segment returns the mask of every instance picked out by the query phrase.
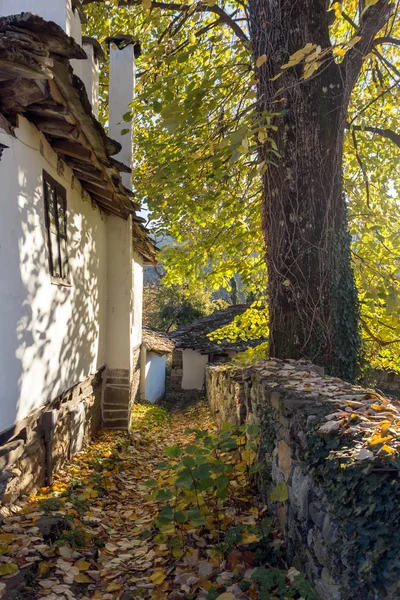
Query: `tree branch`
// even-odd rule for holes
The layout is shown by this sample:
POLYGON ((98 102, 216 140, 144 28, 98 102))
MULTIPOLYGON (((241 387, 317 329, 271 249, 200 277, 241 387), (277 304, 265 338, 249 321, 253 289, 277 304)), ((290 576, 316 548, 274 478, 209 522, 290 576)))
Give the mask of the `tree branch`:
POLYGON ((379 338, 372 332, 368 325, 362 317, 360 317, 360 321, 365 330, 371 338, 374 341, 381 346, 385 347, 386 346, 400 342, 400 339, 395 339, 386 341, 379 338))
POLYGON ((382 44, 388 44, 400 46, 400 39, 397 39, 389 36, 387 37, 384 36, 382 37, 375 38, 373 44, 374 46, 382 44))
MULTIPOLYGON (((207 12, 217 14, 220 18, 221 23, 228 25, 241 41, 249 41, 249 38, 243 30, 233 18, 220 7, 216 5, 210 6, 202 2, 196 4, 190 5, 176 3, 162 2, 157 0, 152 1, 151 8, 159 8, 162 10, 189 12, 187 11, 200 12, 207 12)), ((143 0, 119 0, 119 6, 127 6, 140 5, 143 0)))
POLYGON ((357 142, 356 135, 354 128, 353 127, 352 132, 353 144, 354 146, 356 158, 361 170, 363 176, 366 192, 366 196, 367 200, 366 200, 368 208, 370 208, 370 199, 369 182, 368 175, 365 169, 360 155, 359 155, 357 142))
POLYGON ((346 83, 346 92, 349 97, 356 82, 362 67, 364 57, 372 50, 374 43, 374 37, 382 28, 389 19, 392 13, 392 6, 388 0, 380 0, 374 5, 369 7, 361 18, 360 24, 354 35, 360 38, 357 44, 350 50, 346 54, 340 66, 342 72, 346 83))
POLYGON ((350 123, 346 123, 346 128, 361 132, 366 131, 375 134, 379 135, 390 140, 400 148, 400 135, 394 131, 390 129, 383 129, 378 127, 370 126, 351 125, 350 123))

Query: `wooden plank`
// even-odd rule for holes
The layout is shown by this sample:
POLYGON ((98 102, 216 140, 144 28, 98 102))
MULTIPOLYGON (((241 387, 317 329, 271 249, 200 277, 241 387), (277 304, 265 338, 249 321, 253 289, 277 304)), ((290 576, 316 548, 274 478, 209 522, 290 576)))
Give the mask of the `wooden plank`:
POLYGON ((34 118, 33 122, 39 130, 45 133, 58 138, 66 138, 72 140, 78 140, 80 133, 78 129, 73 125, 67 123, 67 122, 59 120, 41 119, 34 118))
POLYGON ((52 147, 57 153, 61 153, 81 160, 88 161, 88 162, 92 160, 93 156, 92 152, 88 149, 76 143, 62 140, 55 139, 51 143, 52 147))
POLYGON ((47 116, 54 116, 56 117, 62 115, 66 115, 70 114, 68 108, 65 106, 54 103, 48 102, 44 102, 42 103, 37 103, 30 105, 28 110, 30 114, 38 115, 46 117, 47 116))
POLYGON ((76 169, 73 169, 74 175, 82 182, 93 183, 91 184, 97 185, 102 183, 102 181, 94 177, 90 174, 76 169))
POLYGON ((83 173, 88 174, 99 181, 103 186, 103 182, 107 180, 104 173, 100 170, 94 167, 92 164, 84 162, 84 163, 71 157, 67 157, 66 160, 67 164, 73 169, 83 173))
POLYGON ((101 187, 94 185, 90 183, 85 183, 84 186, 86 190, 90 193, 93 193, 102 198, 104 198, 112 201, 114 199, 115 195, 114 191, 105 187, 101 187))

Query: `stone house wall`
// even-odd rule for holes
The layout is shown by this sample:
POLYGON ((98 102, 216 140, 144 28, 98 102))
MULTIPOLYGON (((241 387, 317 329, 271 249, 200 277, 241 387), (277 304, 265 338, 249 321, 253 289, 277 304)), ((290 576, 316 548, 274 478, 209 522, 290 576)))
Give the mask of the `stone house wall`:
POLYGON ((302 362, 284 362, 271 360, 252 367, 209 366, 207 370, 207 392, 210 405, 218 424, 228 421, 234 424, 255 423, 260 426, 260 489, 285 535, 288 564, 306 573, 312 582, 321 600, 378 600, 400 598, 400 569, 397 558, 400 550, 400 489, 398 478, 397 450, 393 459, 385 458, 377 445, 372 453, 361 441, 370 426, 367 416, 379 402, 374 419, 387 415, 389 410, 399 417, 399 407, 375 393, 320 374, 316 367, 302 362), (278 491, 282 501, 273 500, 278 491))
POLYGON ((170 386, 172 391, 178 391, 182 390, 183 366, 183 354, 182 350, 174 349, 172 353, 171 370, 170 386))
POLYGON ((14 504, 21 495, 32 493, 40 487, 45 486, 47 482, 46 452, 44 415, 54 411, 55 425, 51 447, 53 473, 58 471, 73 455, 81 450, 92 438, 101 425, 102 369, 67 391, 45 406, 32 412, 28 417, 9 430, 0 434, 0 507, 14 504))

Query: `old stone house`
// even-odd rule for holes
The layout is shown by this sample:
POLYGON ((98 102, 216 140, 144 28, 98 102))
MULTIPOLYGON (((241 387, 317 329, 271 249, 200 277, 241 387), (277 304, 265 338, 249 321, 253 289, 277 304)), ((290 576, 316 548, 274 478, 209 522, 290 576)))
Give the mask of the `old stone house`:
POLYGON ((1 177, 0 268, 0 497, 5 502, 13 501, 19 494, 44 484, 47 476, 81 448, 101 424, 110 428, 125 428, 129 426, 131 402, 139 387, 140 348, 142 339, 142 300, 143 266, 154 261, 155 250, 132 198, 130 176, 132 161, 133 133, 131 124, 123 124, 130 132, 121 137, 121 119, 133 97, 135 74, 135 57, 141 49, 129 35, 108 39, 110 58, 109 129, 107 134, 97 119, 98 109, 99 63, 105 56, 98 42, 81 36, 81 14, 78 0, 0 0, 0 171, 1 177))
POLYGON ((172 390, 203 390, 205 383, 206 365, 214 363, 225 363, 231 361, 237 354, 266 341, 266 338, 248 341, 239 339, 233 342, 229 340, 213 340, 210 334, 225 326, 229 325, 237 317, 244 313, 248 306, 244 304, 238 304, 215 312, 210 315, 200 319, 185 327, 175 331, 169 334, 175 345, 172 357, 171 386, 172 390))

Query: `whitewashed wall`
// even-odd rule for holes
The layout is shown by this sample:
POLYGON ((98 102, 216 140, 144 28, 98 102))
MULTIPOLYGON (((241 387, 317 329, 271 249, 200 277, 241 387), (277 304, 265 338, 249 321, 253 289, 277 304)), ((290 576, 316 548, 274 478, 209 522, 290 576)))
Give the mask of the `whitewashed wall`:
POLYGON ((143 259, 133 250, 132 259, 133 294, 132 311, 132 332, 131 336, 132 340, 132 347, 134 348, 141 344, 142 340, 142 321, 143 299, 143 259))
POLYGON ((182 389, 187 390, 200 390, 203 388, 205 380, 205 371, 208 360, 208 355, 203 355, 191 349, 186 349, 182 351, 183 359, 183 366, 182 389))
POLYGON ((106 218, 86 194, 82 196, 81 186, 67 166, 62 176, 57 173, 57 157, 42 135, 21 116, 16 133, 18 140, 0 132, 0 142, 7 145, 0 163, 1 189, 0 260, 0 431, 9 427, 33 410, 93 373, 105 363, 106 355, 105 339, 107 280, 106 257, 106 218), (45 226, 42 174, 43 168, 67 189, 69 259, 72 283, 71 287, 52 285, 49 271, 47 238, 45 226), (42 144, 44 156, 39 152, 42 144))
POLYGON ((164 396, 165 392, 166 368, 166 355, 161 356, 152 352, 147 352, 146 358, 145 379, 145 400, 153 403, 156 402, 164 396))

